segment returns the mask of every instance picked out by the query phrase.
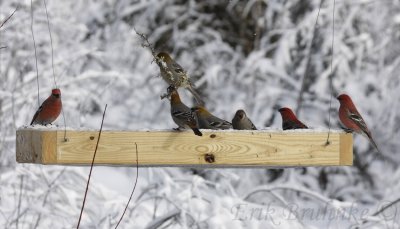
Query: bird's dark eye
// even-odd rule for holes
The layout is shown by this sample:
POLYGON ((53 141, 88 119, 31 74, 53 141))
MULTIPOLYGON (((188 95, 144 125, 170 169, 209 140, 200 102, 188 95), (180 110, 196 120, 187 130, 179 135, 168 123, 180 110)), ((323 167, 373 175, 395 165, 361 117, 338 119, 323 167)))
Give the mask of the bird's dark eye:
POLYGON ((56 98, 60 98, 60 94, 51 94, 56 98))

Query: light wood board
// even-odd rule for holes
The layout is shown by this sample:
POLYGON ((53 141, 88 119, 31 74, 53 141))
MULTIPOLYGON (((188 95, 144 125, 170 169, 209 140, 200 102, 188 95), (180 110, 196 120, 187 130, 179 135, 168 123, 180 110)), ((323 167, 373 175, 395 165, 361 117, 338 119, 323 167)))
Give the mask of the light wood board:
MULTIPOLYGON (((329 166, 352 165, 353 155, 353 139, 351 134, 334 131, 330 133, 330 144, 326 145, 327 132, 283 131, 219 131, 203 130, 203 137, 195 136, 191 131, 106 131, 102 132, 96 157, 95 164, 112 165, 136 165, 136 157, 135 142, 137 145, 139 166, 181 166, 196 167, 200 166, 209 167, 252 167, 275 166, 283 167, 304 166, 329 166)), ((98 131, 66 131, 67 142, 64 138, 64 131, 58 130, 40 130, 27 128, 17 130, 16 145, 16 160, 20 163, 54 164, 73 165, 87 165, 91 163, 98 136, 98 131)))

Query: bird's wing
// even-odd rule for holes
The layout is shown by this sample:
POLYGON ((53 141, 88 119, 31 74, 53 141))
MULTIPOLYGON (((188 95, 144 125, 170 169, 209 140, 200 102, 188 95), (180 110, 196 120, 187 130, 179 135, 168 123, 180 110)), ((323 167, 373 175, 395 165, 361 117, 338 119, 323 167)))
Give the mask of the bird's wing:
POLYGON ((251 125, 251 129, 253 130, 257 130, 257 129, 250 119, 248 119, 248 120, 251 125))
POLYGON ((232 124, 227 121, 220 119, 215 117, 214 119, 213 117, 213 119, 209 121, 209 125, 218 129, 228 129, 232 127, 232 124))
POLYGON ((349 110, 348 110, 347 114, 349 119, 353 121, 360 129, 368 135, 370 133, 367 126, 365 122, 361 116, 358 112, 353 112, 349 110))
POLYGON ((172 68, 175 72, 179 74, 181 73, 185 73, 184 69, 177 63, 175 62, 172 63, 172 68))
POLYGON ((43 108, 43 103, 39 108, 34 115, 30 124, 31 125, 32 125, 42 110, 43 108))
POLYGON ((179 110, 174 110, 173 112, 172 110, 172 115, 177 118, 181 120, 185 120, 186 122, 190 122, 194 120, 195 120, 195 115, 194 117, 193 111, 192 113, 189 109, 189 111, 179 110))
POLYGON ((284 122, 283 123, 283 130, 296 129, 307 129, 308 127, 299 121, 297 122, 292 120, 288 120, 284 122))

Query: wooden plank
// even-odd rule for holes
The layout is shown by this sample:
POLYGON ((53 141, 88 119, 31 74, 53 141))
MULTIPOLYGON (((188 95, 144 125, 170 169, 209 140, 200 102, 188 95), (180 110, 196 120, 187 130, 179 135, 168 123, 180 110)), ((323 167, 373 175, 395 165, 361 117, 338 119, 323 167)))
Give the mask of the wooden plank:
POLYGON ((352 165, 353 163, 353 139, 352 137, 348 137, 349 135, 352 136, 352 134, 351 133, 347 133, 345 134, 341 134, 340 137, 340 165, 352 165))
MULTIPOLYGON (((249 167, 272 166, 321 166, 352 165, 352 135, 336 131, 330 133, 330 144, 326 145, 327 132, 295 131, 221 131, 203 130, 203 137, 195 136, 191 131, 103 131, 97 153, 95 163, 107 165, 136 165, 135 142, 138 146, 139 166, 174 166, 237 167, 244 166, 249 167)), ((87 165, 91 162, 98 136, 98 131, 67 131, 68 142, 64 140, 64 132, 60 130, 46 129, 39 130, 33 129, 19 129, 17 133, 17 162, 25 163, 80 165, 87 165)))

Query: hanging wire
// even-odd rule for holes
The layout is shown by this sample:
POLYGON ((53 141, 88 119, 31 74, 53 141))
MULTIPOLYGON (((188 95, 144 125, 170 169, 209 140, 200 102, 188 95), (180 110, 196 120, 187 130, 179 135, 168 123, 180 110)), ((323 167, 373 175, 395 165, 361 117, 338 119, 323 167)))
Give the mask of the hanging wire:
POLYGON ((52 68, 54 84, 55 88, 59 88, 57 86, 55 75, 54 62, 54 56, 53 43, 51 31, 50 26, 50 22, 47 8, 46 1, 47 0, 43 0, 46 12, 48 28, 49 32, 51 48, 51 54, 52 68))
MULTIPOLYGON (((51 60, 53 77, 54 85, 55 88, 58 88, 56 81, 54 63, 54 52, 52 35, 51 30, 49 16, 47 8, 46 0, 43 0, 45 8, 47 20, 48 29, 49 33, 51 49, 51 60)), ((66 130, 66 120, 63 107, 62 108, 62 113, 64 124, 64 140, 65 142, 69 140, 67 138, 66 135, 67 131, 66 130)))
POLYGON ((62 109, 62 113, 64 124, 64 141, 67 142, 68 140, 66 136, 67 132, 66 127, 66 121, 64 113, 64 110, 62 106, 61 111, 62 109))
POLYGON ((34 20, 33 13, 33 0, 31 0, 31 9, 30 7, 31 13, 31 30, 33 43, 34 47, 35 59, 36 75, 37 85, 37 97, 38 107, 40 107, 40 91, 39 80, 38 63, 37 53, 36 44, 33 27, 33 18, 34 20))
POLYGON ((320 0, 319 8, 318 11, 315 23, 313 28, 313 32, 311 40, 309 46, 308 51, 308 55, 307 53, 308 58, 304 72, 302 78, 302 83, 298 99, 297 103, 296 112, 298 114, 300 112, 302 105, 304 91, 305 89, 307 76, 309 75, 308 73, 311 66, 311 58, 312 46, 316 37, 316 35, 317 25, 320 13, 321 7, 322 9, 323 0, 320 0))
POLYGON ((331 72, 330 77, 331 79, 329 83, 330 85, 330 97, 328 115, 328 134, 326 142, 326 145, 329 145, 330 143, 329 141, 331 129, 331 109, 332 105, 333 89, 333 84, 332 80, 333 76, 333 67, 334 49, 334 40, 335 22, 335 0, 333 0, 332 22, 332 38, 331 51, 332 49, 331 58, 331 64, 330 68, 331 72))

